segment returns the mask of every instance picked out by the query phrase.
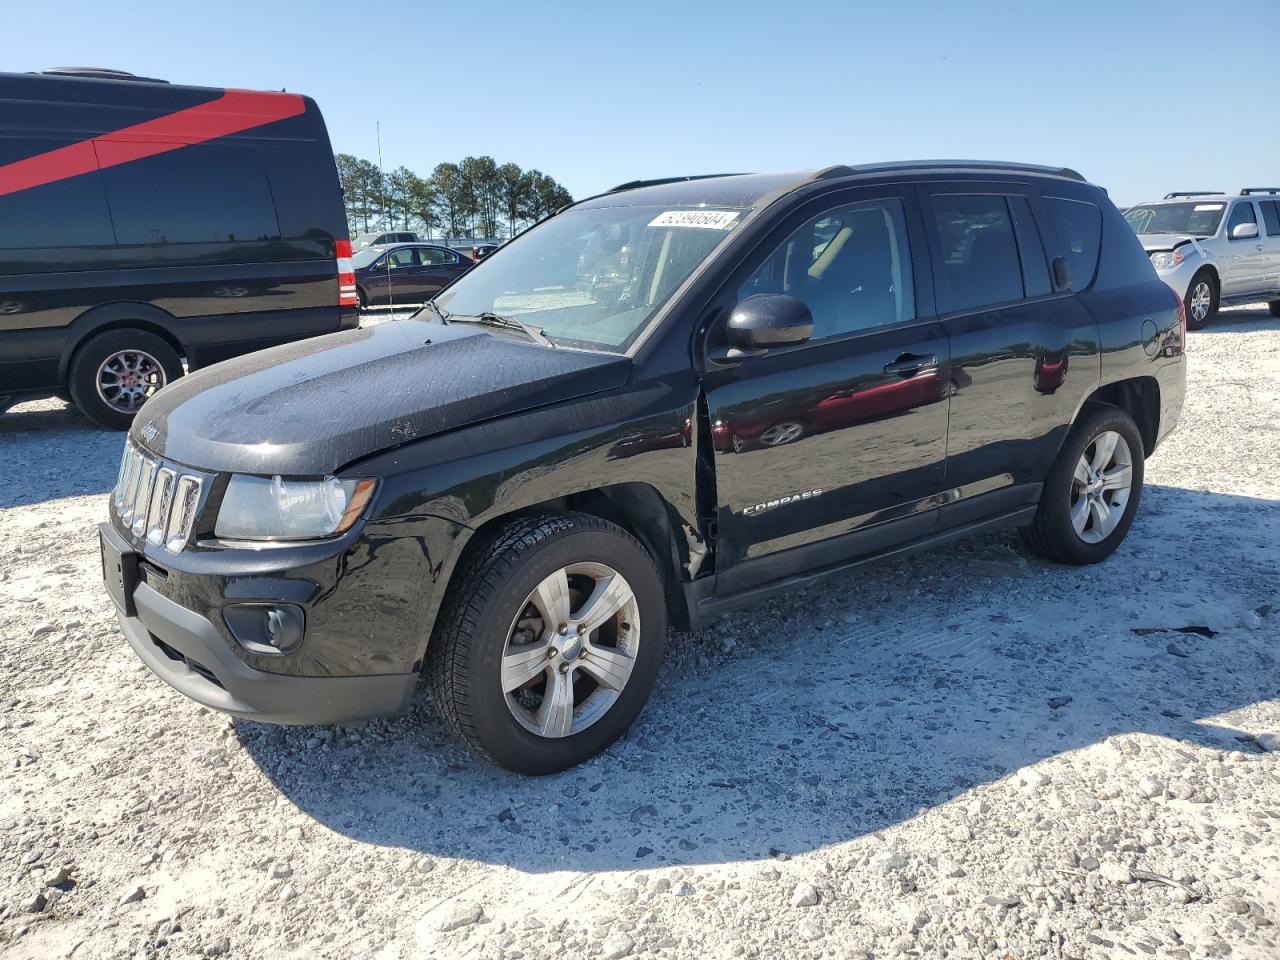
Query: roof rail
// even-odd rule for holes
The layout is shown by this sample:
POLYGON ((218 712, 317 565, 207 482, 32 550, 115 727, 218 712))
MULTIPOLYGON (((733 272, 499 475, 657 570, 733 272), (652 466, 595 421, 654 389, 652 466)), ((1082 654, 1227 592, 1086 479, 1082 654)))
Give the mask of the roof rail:
MULTIPOLYGON (((1027 163, 954 159, 931 159, 925 160, 853 165, 846 168, 850 174, 856 174, 927 168, 944 168, 971 169, 1049 174, 1084 182, 1085 178, 1076 170, 1069 168, 1027 163)), ((830 176, 840 175, 830 172, 838 168, 829 168, 821 173, 830 176)))
POLYGON ((1167 193, 1163 199, 1171 199, 1188 197, 1222 195, 1222 191, 1177 191, 1167 193))
POLYGON ((675 183, 730 176, 741 176, 743 173, 717 173, 713 174, 678 176, 654 179, 628 181, 603 192, 606 195, 646 187, 675 183))
POLYGON ((1240 195, 1245 196, 1255 194, 1275 194, 1280 193, 1280 188, 1272 187, 1252 187, 1240 189, 1240 195))
POLYGON ((43 74, 48 75, 95 79, 102 79, 160 83, 168 83, 167 80, 139 76, 130 72, 108 68, 96 67, 59 67, 43 70, 43 74))

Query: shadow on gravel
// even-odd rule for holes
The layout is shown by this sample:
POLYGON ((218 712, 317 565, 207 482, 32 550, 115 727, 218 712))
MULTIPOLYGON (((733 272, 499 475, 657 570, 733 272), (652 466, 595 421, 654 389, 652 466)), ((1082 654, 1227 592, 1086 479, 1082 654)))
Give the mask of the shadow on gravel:
POLYGON ((124 434, 99 428, 69 405, 56 399, 19 405, 0 414, 0 462, 5 467, 0 473, 0 508, 30 505, 69 497, 108 493, 115 483, 124 441, 124 434))
POLYGON ((1192 332, 1192 336, 1196 337, 1218 333, 1280 331, 1280 318, 1272 316, 1268 308, 1264 305, 1260 307, 1252 306, 1240 308, 1226 308, 1221 311, 1201 330, 1192 332))
MULTIPOLYGON (((356 731, 235 724, 244 747, 285 796, 326 827, 360 841, 509 865, 526 871, 601 870, 756 859, 810 850, 882 829, 1022 767, 1124 732, 1141 732, 1225 750, 1258 750, 1233 730, 1196 721, 1280 694, 1277 659, 1280 612, 1256 614, 1254 608, 1276 600, 1273 545, 1280 536, 1280 513, 1275 502, 1156 486, 1147 488, 1139 521, 1115 558, 1095 568, 1063 568, 1028 558, 1009 535, 982 538, 868 571, 725 619, 694 635, 672 634, 661 684, 632 733, 604 756, 562 775, 535 780, 507 774, 459 750, 446 736, 427 703, 418 703, 410 717, 356 731), (1216 636, 1133 630, 1206 623, 1216 636), (1198 561, 1201 540, 1215 544, 1216 553, 1198 561)), ((1101 786, 1061 774, 1060 790, 1092 796, 1101 786)))

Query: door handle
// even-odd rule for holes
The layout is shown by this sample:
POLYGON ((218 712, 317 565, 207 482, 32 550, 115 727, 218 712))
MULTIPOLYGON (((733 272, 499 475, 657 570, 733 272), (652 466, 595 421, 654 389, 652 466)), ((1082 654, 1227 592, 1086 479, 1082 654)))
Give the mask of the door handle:
POLYGON ((886 364, 883 369, 885 374, 896 375, 906 378, 913 376, 925 369, 937 367, 937 359, 935 355, 920 355, 908 353, 904 353, 894 360, 886 364))

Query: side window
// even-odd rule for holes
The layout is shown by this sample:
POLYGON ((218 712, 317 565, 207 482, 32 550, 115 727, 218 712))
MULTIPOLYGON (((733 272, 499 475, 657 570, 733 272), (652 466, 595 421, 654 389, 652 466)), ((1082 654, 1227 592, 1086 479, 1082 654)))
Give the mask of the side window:
POLYGON ((753 276, 737 291, 739 300, 758 293, 783 293, 804 301, 814 317, 813 340, 913 319, 916 315, 911 264, 904 211, 899 199, 885 199, 849 205, 824 213, 801 226, 767 257, 753 276))
MULTIPOLYGON (((100 174, 93 171, 32 186, 12 184, 18 188, 0 194, 0 249, 27 249, 113 245, 115 240, 100 174)), ((71 141, 34 139, 24 136, 12 139, 0 137, 0 167, 33 158, 67 146, 71 141)), ((0 190, 7 190, 5 182, 0 182, 0 190)))
POLYGON ((1227 235, 1229 239, 1235 227, 1242 224, 1257 224, 1257 218, 1251 201, 1240 201, 1233 205, 1230 214, 1227 229, 1227 235))
POLYGON ((387 260, 387 268, 394 269, 418 265, 417 251, 413 248, 402 248, 391 251, 388 255, 387 260))
POLYGON ((1093 203, 1055 198, 1046 198, 1045 203, 1067 258, 1073 289, 1079 291, 1091 285, 1097 270, 1101 235, 1101 210, 1093 203))
POLYGON ((1267 236, 1273 236, 1280 235, 1280 205, 1275 201, 1262 201, 1260 204, 1262 210, 1267 236))
POLYGON ((1015 195, 1007 198, 1013 218, 1022 268, 1026 296, 1033 297, 1046 295, 1051 292, 1051 287, 1044 245, 1034 218, 1029 201, 1025 196, 1015 195))
POLYGON ((457 262, 457 255, 445 250, 438 248, 423 248, 421 252, 424 263, 432 265, 448 264, 457 262))
POLYGON ((167 153, 107 168, 102 173, 119 243, 123 244, 246 242, 277 238, 280 233, 272 197, 261 159, 250 148, 222 145, 181 146, 167 153))
POLYGON ((941 259, 938 298, 940 311, 947 312, 1017 300, 1023 297, 1022 272, 1008 204, 1004 196, 971 194, 933 195, 930 200, 934 221, 941 241, 941 259))

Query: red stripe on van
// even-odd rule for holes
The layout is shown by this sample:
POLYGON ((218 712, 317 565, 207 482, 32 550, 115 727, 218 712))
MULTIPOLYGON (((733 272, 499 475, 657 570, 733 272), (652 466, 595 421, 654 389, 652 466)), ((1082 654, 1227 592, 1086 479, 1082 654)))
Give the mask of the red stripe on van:
POLYGON ((0 196, 9 194, 65 179, 227 136, 305 113, 305 101, 301 95, 228 90, 218 99, 12 163, 0 166, 0 196))

